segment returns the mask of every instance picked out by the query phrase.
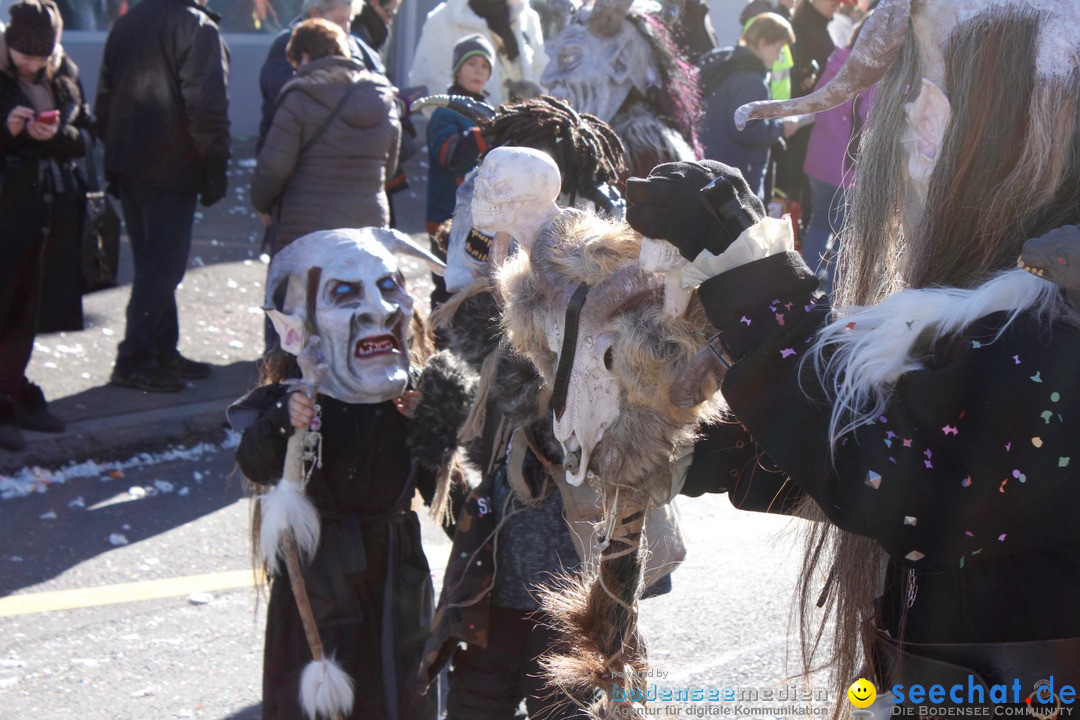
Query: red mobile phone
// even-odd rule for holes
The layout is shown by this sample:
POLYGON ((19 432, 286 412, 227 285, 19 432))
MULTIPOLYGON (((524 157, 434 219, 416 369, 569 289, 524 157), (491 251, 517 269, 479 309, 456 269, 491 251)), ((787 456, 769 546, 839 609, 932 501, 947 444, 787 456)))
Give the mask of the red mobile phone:
POLYGON ((59 121, 59 110, 51 110, 38 113, 35 119, 39 122, 50 125, 55 124, 59 121))

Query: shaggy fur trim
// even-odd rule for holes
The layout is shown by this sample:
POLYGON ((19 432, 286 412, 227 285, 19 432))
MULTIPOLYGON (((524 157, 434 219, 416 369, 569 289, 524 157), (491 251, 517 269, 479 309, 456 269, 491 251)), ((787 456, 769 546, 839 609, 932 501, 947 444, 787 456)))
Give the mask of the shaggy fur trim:
MULTIPOLYGON (((611 335, 614 339, 612 372, 619 380, 621 413, 592 452, 591 465, 607 484, 628 485, 649 490, 649 495, 666 498, 670 492, 670 461, 677 445, 693 443, 698 422, 718 417, 722 407, 715 382, 703 389, 710 400, 687 410, 675 407, 668 400, 672 385, 686 372, 695 354, 709 341, 708 324, 700 303, 695 297, 683 318, 670 318, 660 300, 623 314, 590 331, 611 335)), ((511 345, 534 363, 549 387, 553 385, 557 358, 547 343, 553 328, 561 328, 568 292, 582 281, 593 287, 619 268, 637 262, 641 240, 626 224, 607 222, 589 214, 567 211, 540 234, 529 259, 519 254, 502 267, 498 279, 506 300, 503 321, 511 345)))
POLYGON ((1060 314, 1064 301, 1057 286, 1022 270, 1012 270, 1000 274, 975 289, 940 288, 903 290, 876 305, 839 313, 840 317, 823 329, 807 357, 813 362, 825 389, 836 388, 830 424, 830 439, 834 447, 842 436, 863 423, 882 414, 897 380, 902 374, 924 368, 923 358, 916 355, 916 347, 929 347, 942 338, 959 333, 979 319, 994 312, 1009 311, 1009 316, 998 332, 998 338, 1020 314, 1030 310, 1041 316, 1060 314))
POLYGON ((474 371, 478 373, 486 357, 499 346, 501 331, 499 325, 500 309, 490 291, 486 289, 489 285, 485 278, 483 285, 477 284, 458 293, 432 314, 432 322, 447 333, 450 347, 456 355, 469 364, 474 371), (448 309, 453 315, 447 320, 443 319, 448 309))
POLYGON ((299 484, 283 480, 276 485, 274 489, 258 498, 260 517, 259 542, 257 552, 259 560, 275 575, 279 569, 279 559, 283 552, 282 535, 286 532, 292 533, 301 558, 304 562, 310 561, 318 547, 320 535, 320 521, 316 509, 299 484))
POLYGON ((646 177, 655 165, 667 162, 696 160, 698 157, 693 148, 679 132, 652 114, 643 103, 629 105, 629 109, 622 111, 612 119, 612 126, 622 141, 626 150, 627 164, 630 176, 646 177))
POLYGON ((414 413, 406 443, 412 453, 426 468, 438 471, 449 462, 457 446, 457 434, 471 407, 476 388, 477 377, 463 362, 448 351, 440 351, 429 359, 422 372, 417 388, 423 395, 414 413))
POLYGON ((349 717, 354 701, 354 681, 333 659, 318 660, 311 660, 303 670, 300 681, 300 701, 306 715, 312 720, 319 717, 332 718, 338 713, 349 717))

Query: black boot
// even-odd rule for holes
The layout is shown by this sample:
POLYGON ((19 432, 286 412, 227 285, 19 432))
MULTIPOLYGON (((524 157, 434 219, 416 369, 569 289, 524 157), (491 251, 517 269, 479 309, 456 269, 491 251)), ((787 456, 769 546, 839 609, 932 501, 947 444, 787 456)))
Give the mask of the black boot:
POLYGON ((15 400, 10 396, 0 394, 0 448, 14 452, 22 451, 26 444, 18 425, 15 400))
POLYGON ((27 382, 18 397, 17 409, 19 416, 19 423, 23 429, 49 433, 62 433, 65 429, 65 424, 60 418, 53 414, 49 410, 41 388, 33 383, 27 382))

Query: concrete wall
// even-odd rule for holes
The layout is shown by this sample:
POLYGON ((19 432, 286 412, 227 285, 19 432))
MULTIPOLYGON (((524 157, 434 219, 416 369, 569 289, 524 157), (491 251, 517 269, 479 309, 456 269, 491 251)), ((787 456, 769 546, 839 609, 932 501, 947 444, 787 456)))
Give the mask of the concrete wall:
POLYGON ((739 33, 741 29, 738 24, 738 17, 741 11, 746 4, 746 0, 710 0, 710 18, 720 46, 734 46, 737 42, 739 33))

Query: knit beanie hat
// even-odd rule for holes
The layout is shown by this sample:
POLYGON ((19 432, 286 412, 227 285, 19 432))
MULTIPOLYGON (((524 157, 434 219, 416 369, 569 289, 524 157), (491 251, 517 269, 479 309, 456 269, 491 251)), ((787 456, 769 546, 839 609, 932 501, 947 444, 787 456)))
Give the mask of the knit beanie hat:
POLYGON ((480 56, 486 59, 490 65, 494 66, 494 49, 490 42, 482 34, 473 34, 461 38, 455 45, 453 51, 453 63, 452 74, 456 74, 466 60, 474 56, 480 56))
POLYGON ((62 22, 59 11, 52 0, 25 0, 10 7, 11 21, 4 33, 7 46, 26 55, 38 57, 47 57, 51 56, 58 42, 62 28, 62 22))

